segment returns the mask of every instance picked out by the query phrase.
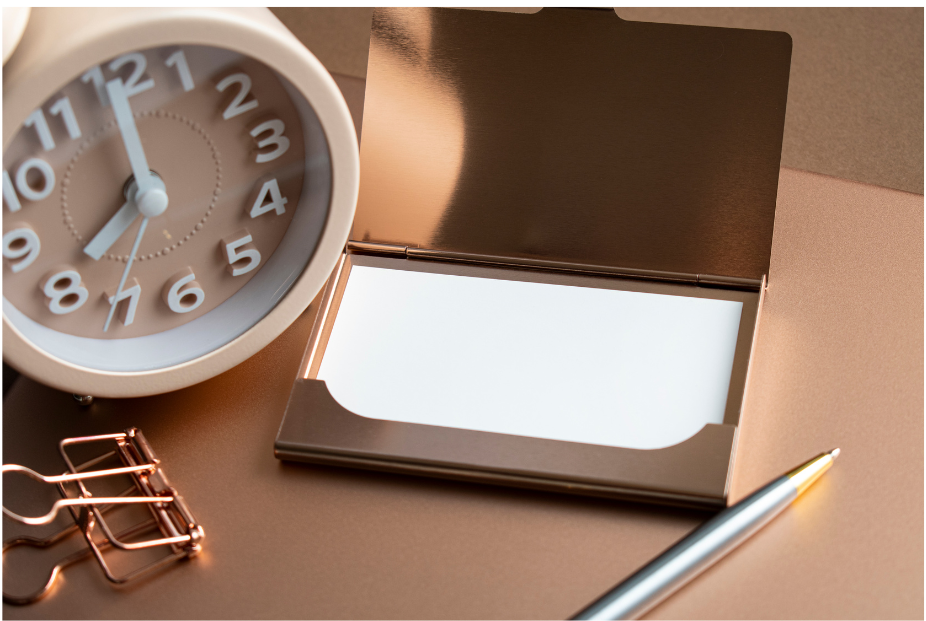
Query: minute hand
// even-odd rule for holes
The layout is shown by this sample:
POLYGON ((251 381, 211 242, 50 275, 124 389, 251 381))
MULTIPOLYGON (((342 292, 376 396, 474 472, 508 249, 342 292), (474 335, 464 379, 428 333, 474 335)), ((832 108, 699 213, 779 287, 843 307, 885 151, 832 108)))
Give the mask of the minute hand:
POLYGON ((137 196, 143 196, 151 187, 152 177, 137 129, 122 79, 115 79, 107 82, 106 87, 121 135, 138 188, 137 196))
POLYGON ((107 82, 106 87, 135 179, 137 190, 134 195, 126 198, 134 201, 140 213, 146 217, 157 217, 167 208, 169 200, 165 188, 150 171, 137 129, 124 85, 120 78, 107 82))

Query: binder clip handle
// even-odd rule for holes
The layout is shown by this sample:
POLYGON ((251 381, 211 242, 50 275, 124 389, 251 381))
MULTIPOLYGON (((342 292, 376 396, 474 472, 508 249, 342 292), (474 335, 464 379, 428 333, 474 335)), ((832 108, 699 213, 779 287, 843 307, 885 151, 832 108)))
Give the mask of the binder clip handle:
MULTIPOLYGON (((123 504, 161 503, 174 501, 172 496, 137 497, 93 497, 89 493, 86 497, 74 498, 64 498, 56 501, 49 512, 43 516, 35 517, 24 517, 3 506, 3 513, 12 519, 27 525, 35 526, 49 524, 54 520, 61 509, 66 507, 123 504)), ((154 472, 151 466, 140 466, 94 471, 88 473, 68 474, 56 476, 44 476, 26 467, 15 464, 2 465, 2 473, 15 472, 20 472, 38 481, 49 483, 61 483, 91 478, 136 472, 154 472)))
POLYGON ((3 593, 4 602, 15 604, 28 604, 48 593, 63 568, 94 555, 109 581, 120 584, 150 573, 178 560, 195 556, 201 551, 204 531, 195 519, 183 499, 169 483, 160 466, 160 462, 139 429, 131 428, 122 433, 64 439, 59 444, 59 451, 69 470, 61 475, 47 476, 21 465, 9 464, 2 466, 2 473, 20 473, 40 482, 55 484, 62 498, 56 501, 46 515, 34 517, 22 516, 3 506, 3 513, 15 521, 32 526, 44 525, 53 521, 62 508, 67 508, 74 521, 72 525, 46 539, 22 536, 6 541, 3 546, 3 554, 13 547, 24 546, 43 548, 51 547, 79 530, 89 547, 61 559, 52 569, 44 585, 29 595, 19 596, 3 593), (103 550, 114 548, 131 551, 159 546, 169 547, 170 553, 147 565, 123 575, 113 574, 103 557, 103 550), (112 532, 103 516, 108 512, 128 505, 144 505, 150 510, 151 518, 117 533, 112 532), (131 479, 131 486, 116 496, 95 497, 84 484, 87 479, 124 475, 131 479), (111 440, 117 445, 114 449, 76 467, 67 454, 67 446, 111 440), (122 463, 121 467, 96 470, 91 469, 103 461, 117 456, 122 463), (158 532, 160 537, 149 539, 137 539, 151 532, 158 532), (96 528, 102 531, 104 538, 94 539, 96 528), (77 490, 77 496, 69 494, 66 484, 77 490))

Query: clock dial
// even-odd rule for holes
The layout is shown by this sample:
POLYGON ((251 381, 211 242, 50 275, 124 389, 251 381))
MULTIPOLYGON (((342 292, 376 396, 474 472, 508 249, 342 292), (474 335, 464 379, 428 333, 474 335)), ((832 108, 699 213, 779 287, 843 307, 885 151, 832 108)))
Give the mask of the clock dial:
POLYGON ((188 360, 239 335, 269 311, 305 265, 321 232, 331 183, 328 159, 324 136, 310 107, 280 75, 256 59, 209 46, 170 46, 129 52, 84 70, 31 112, 3 154, 3 306, 19 329, 34 339, 57 344, 59 357, 96 368, 141 369, 188 360))

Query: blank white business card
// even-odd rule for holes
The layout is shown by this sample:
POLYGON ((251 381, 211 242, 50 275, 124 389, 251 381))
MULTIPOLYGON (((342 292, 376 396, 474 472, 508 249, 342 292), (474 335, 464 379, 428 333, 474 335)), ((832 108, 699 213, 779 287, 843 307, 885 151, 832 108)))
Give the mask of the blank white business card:
POLYGON ((742 302, 356 266, 352 267, 318 374, 339 404, 357 415, 378 419, 638 449, 656 449, 683 442, 707 424, 723 422, 742 308, 742 302))

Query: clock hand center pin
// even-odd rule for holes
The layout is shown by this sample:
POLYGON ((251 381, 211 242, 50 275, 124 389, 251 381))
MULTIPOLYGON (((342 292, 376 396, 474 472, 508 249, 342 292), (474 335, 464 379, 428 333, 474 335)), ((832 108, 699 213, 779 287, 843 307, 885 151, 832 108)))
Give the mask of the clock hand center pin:
MULTIPOLYGON (((138 186, 133 175, 124 186, 124 192, 125 202, 122 206, 84 248, 83 252, 92 258, 98 261, 135 221, 139 214, 138 199, 138 186)), ((154 189, 160 189, 166 197, 166 187, 158 174, 154 171, 150 171, 154 182, 154 189)), ((163 209, 147 208, 150 218, 163 213, 163 209)), ((152 196, 152 198, 158 197, 158 193, 152 196)))
POLYGON ((166 191, 157 187, 153 187, 142 193, 137 196, 137 206, 140 213, 147 218, 154 217, 162 214, 167 208, 169 201, 166 191))

